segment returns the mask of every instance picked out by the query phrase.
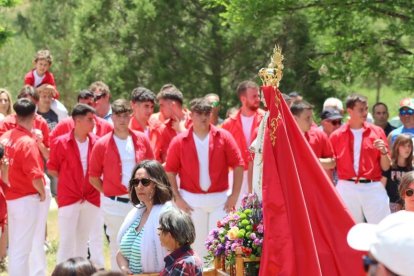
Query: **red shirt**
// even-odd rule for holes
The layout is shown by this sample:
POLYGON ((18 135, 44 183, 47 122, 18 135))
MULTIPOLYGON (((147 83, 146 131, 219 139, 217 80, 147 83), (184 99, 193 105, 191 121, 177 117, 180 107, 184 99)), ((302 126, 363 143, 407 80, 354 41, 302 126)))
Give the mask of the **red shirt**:
POLYGON ((326 133, 316 127, 312 127, 309 131, 305 133, 305 137, 308 142, 310 145, 313 151, 318 158, 330 158, 334 157, 332 146, 326 133))
POLYGON ((199 164, 196 147, 193 136, 193 129, 191 128, 187 131, 178 135, 173 139, 169 148, 166 162, 165 171, 178 174, 181 180, 180 184, 180 188, 193 193, 206 193, 221 192, 228 189, 228 172, 230 167, 245 166, 239 149, 232 135, 227 131, 210 125, 209 140, 209 173, 211 182, 211 186, 207 192, 203 191, 200 187, 199 180, 199 164))
POLYGON ((44 184, 44 163, 42 157, 35 140, 32 136, 31 132, 20 126, 17 127, 3 134, 0 139, 0 143, 4 145, 5 149, 5 155, 9 160, 9 177, 10 187, 6 194, 6 199, 11 200, 38 193, 31 182, 36 179, 42 179, 44 184))
MULTIPOLYGON (((171 141, 177 134, 176 130, 172 127, 173 120, 169 119, 168 119, 160 129, 160 139, 159 143, 156 143, 154 150, 154 154, 156 159, 161 163, 165 162, 168 149, 169 145, 171 141)), ((189 112, 185 111, 186 115, 187 113, 186 117, 185 128, 188 129, 192 124, 192 122, 189 116, 189 112)))
MULTIPOLYGON (((153 152, 157 147, 159 148, 161 147, 160 142, 161 144, 161 125, 163 125, 159 122, 153 121, 147 123, 147 127, 149 132, 149 139, 153 152)), ((145 131, 142 127, 138 122, 134 116, 131 116, 131 118, 129 124, 129 129, 140 132, 145 133, 145 131)))
MULTIPOLYGON (((359 164, 359 171, 357 175, 354 170, 354 150, 353 152, 354 136, 350 129, 349 123, 345 124, 331 134, 330 139, 336 159, 336 166, 339 179, 347 180, 355 177, 360 178, 364 178, 372 180, 379 181, 382 175, 380 163, 381 154, 379 150, 375 148, 373 144, 376 139, 381 139, 386 142, 387 142, 384 131, 380 127, 364 122, 363 129, 362 140, 359 164)), ((387 149, 389 145, 385 142, 387 149)))
MULTIPOLYGON (((44 77, 42 81, 37 87, 38 87, 44 84, 49 84, 55 87, 56 88, 56 86, 53 74, 51 72, 47 71, 46 70, 44 77)), ((30 71, 25 75, 24 83, 25 85, 29 85, 34 87, 35 83, 35 79, 34 74, 35 69, 34 69, 30 71)), ((59 98, 59 93, 56 89, 56 93, 57 93, 54 98, 57 99, 59 98)))
MULTIPOLYGON (((48 170, 52 170, 58 172, 58 176, 59 182, 57 186, 57 202, 59 207, 61 207, 73 204, 79 201, 88 201, 99 208, 100 202, 100 195, 98 190, 97 190, 89 183, 88 170, 86 170, 86 175, 84 175, 78 146, 74 136, 74 129, 71 132, 58 137, 56 139, 51 145, 50 152, 50 156, 47 165, 48 170)), ((93 146, 97 138, 94 134, 89 134, 88 137, 89 141, 88 146, 88 161, 90 156, 93 146)))
MULTIPOLYGON (((73 117, 68 117, 59 122, 50 134, 50 140, 52 143, 54 139, 60 136, 68 133, 71 132, 74 127, 74 122, 72 118, 73 117)), ((95 115, 94 116, 96 133, 95 134, 96 136, 101 137, 106 134, 112 132, 113 128, 113 127, 110 123, 103 119, 95 115)))
MULTIPOLYGON (((240 150, 243 157, 244 163, 244 170, 247 170, 249 161, 251 161, 251 154, 248 147, 245 136, 244 135, 243 128, 241 120, 241 110, 239 110, 237 114, 233 117, 226 119, 222 125, 222 128, 228 130, 233 136, 240 150)), ((254 117, 250 134, 250 142, 253 142, 257 135, 259 125, 264 116, 264 110, 258 109, 254 117)))
MULTIPOLYGON (((113 137, 114 133, 112 132, 100 138, 94 145, 89 162, 89 177, 99 177, 103 176, 103 188, 105 196, 118 196, 127 194, 128 192, 127 188, 122 183, 122 164, 118 149, 113 137)), ((152 159, 154 158, 148 138, 142 133, 129 130, 130 134, 132 138, 135 150, 135 157, 136 163, 146 159, 152 159)))
MULTIPOLYGON (((49 147, 49 128, 46 121, 41 115, 35 114, 35 119, 33 124, 33 128, 41 130, 43 137, 43 144, 47 147, 49 147)), ((17 123, 16 114, 12 114, 5 117, 4 121, 0 123, 0 136, 9 130, 13 129, 17 127, 17 123)))

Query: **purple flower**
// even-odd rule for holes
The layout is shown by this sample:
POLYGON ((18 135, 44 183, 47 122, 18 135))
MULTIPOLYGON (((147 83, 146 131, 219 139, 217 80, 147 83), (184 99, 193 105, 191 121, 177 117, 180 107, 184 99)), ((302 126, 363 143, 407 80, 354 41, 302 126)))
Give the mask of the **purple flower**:
POLYGON ((257 239, 254 239, 253 243, 257 246, 261 245, 261 240, 256 238, 257 239))
POLYGON ((256 234, 255 233, 251 233, 250 238, 250 239, 255 240, 256 238, 256 234))
POLYGON ((262 234, 263 232, 263 224, 259 224, 257 227, 257 232, 262 234))

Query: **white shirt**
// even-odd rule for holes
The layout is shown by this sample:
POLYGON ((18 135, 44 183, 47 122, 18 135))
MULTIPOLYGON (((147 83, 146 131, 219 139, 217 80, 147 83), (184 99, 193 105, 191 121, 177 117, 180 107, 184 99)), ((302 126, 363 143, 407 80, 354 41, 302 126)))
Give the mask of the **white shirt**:
POLYGON ((359 128, 361 129, 351 129, 352 134, 353 132, 354 140, 353 148, 354 152, 354 170, 356 174, 357 175, 358 175, 359 167, 360 156, 361 150, 362 140, 363 128, 359 128))
POLYGON ((130 180, 132 171, 136 163, 135 160, 135 151, 132 138, 130 135, 125 139, 121 139, 119 138, 115 135, 113 135, 121 160, 122 174, 122 184, 126 187, 128 188, 129 180, 130 180))
POLYGON ((75 139, 79 150, 81 163, 82 164, 83 174, 86 175, 87 169, 88 159, 88 155, 89 139, 87 138, 84 142, 80 142, 76 139, 75 139))
POLYGON ((194 139, 197 152, 198 159, 199 165, 199 180, 200 186, 203 191, 207 191, 211 185, 211 180, 209 174, 209 135, 207 135, 202 141, 193 131, 193 137, 194 139))
POLYGON ((251 142, 251 131, 254 118, 254 115, 249 117, 248 117, 241 115, 241 119, 243 130, 244 135, 246 140, 247 146, 248 147, 250 146, 251 142))
POLYGON ((45 73, 43 76, 40 76, 38 75, 36 70, 33 71, 34 79, 34 86, 35 88, 39 86, 42 82, 45 77, 45 73))

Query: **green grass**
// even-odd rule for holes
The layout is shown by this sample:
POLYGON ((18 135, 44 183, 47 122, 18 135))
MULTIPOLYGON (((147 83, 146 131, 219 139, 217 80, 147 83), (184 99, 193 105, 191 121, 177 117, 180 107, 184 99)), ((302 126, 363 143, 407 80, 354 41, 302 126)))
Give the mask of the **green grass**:
MULTIPOLYGON (((56 256, 58 247, 59 235, 58 223, 57 212, 57 208, 52 208, 49 210, 47 226, 47 238, 49 242, 50 246, 47 255, 47 261, 48 271, 47 275, 50 275, 56 265, 56 256)), ((107 242, 105 239, 104 249, 105 263, 105 267, 109 269, 110 267, 110 257, 109 247, 107 242)), ((8 276, 7 272, 4 271, 0 272, 0 276, 8 276)))

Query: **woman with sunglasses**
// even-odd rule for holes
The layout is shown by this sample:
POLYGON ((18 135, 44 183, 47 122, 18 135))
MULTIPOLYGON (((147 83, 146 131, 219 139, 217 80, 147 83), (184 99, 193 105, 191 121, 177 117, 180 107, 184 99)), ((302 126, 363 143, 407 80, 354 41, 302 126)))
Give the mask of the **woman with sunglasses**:
POLYGON ((162 247, 157 234, 157 229, 159 225, 159 218, 162 213, 172 208, 171 202, 172 196, 172 190, 166 174, 161 164, 154 160, 144 160, 134 167, 128 189, 131 203, 136 207, 128 214, 123 223, 118 234, 118 241, 120 248, 117 254, 117 263, 122 272, 126 274, 133 274, 159 272, 164 268, 164 258, 168 252, 162 247))
POLYGON ((402 177, 399 189, 400 196, 403 201, 405 211, 409 211, 414 212, 414 171, 410 171, 412 172, 408 172, 402 177))

